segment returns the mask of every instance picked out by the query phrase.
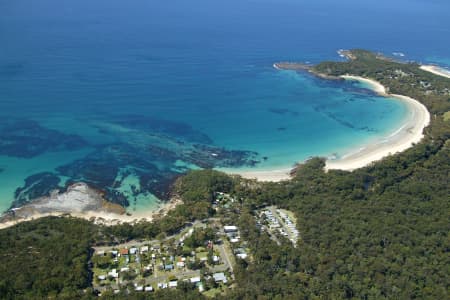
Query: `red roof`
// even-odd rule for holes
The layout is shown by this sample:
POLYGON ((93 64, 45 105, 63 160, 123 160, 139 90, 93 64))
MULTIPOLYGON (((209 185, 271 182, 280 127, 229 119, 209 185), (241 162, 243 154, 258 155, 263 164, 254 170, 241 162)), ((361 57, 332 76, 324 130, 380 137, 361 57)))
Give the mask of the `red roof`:
POLYGON ((129 253, 128 249, 124 248, 126 249, 120 249, 120 254, 123 255, 128 255, 128 251, 129 253))

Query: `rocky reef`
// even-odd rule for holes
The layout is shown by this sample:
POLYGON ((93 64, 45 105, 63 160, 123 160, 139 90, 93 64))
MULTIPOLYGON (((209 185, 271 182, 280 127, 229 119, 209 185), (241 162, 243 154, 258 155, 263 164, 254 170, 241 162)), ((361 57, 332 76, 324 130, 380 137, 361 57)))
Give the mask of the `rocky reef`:
POLYGON ((107 137, 110 142, 103 144, 89 144, 81 137, 62 133, 52 129, 45 128, 33 120, 10 120, 0 126, 0 134, 7 139, 0 141, 0 154, 29 158, 48 151, 77 150, 84 147, 92 149, 89 153, 68 163, 63 163, 51 171, 33 174, 26 178, 24 186, 17 187, 11 209, 25 205, 34 199, 48 195, 53 189, 66 190, 67 186, 75 182, 83 182, 96 189, 103 191, 107 200, 125 207, 136 202, 139 197, 153 195, 160 199, 167 199, 171 185, 177 177, 194 167, 201 168, 254 166, 262 160, 257 153, 238 149, 227 149, 214 144, 211 138, 202 132, 194 129, 189 124, 159 119, 153 117, 132 115, 103 116, 95 120, 82 120, 94 130, 107 137))

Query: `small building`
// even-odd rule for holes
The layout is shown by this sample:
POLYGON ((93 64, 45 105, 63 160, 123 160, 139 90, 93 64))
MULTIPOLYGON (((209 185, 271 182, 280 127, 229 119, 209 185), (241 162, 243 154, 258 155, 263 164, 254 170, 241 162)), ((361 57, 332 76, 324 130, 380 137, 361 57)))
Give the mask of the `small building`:
POLYGON ((233 226, 225 226, 223 227, 225 232, 226 233, 233 232, 237 232, 238 230, 238 228, 237 227, 232 225, 233 226))
POLYGON ((219 256, 214 255, 213 257, 213 261, 214 263, 218 263, 220 260, 219 256))
POLYGON ((220 282, 227 283, 227 279, 224 273, 222 272, 220 273, 215 273, 214 272, 213 277, 215 281, 216 282, 220 282))
POLYGON ((103 250, 99 250, 98 252, 97 250, 97 255, 102 256, 106 255, 105 254, 105 251, 103 250))
POLYGON ((147 246, 143 246, 140 248, 140 252, 141 254, 146 253, 149 251, 149 247, 147 246))
POLYGON ((118 251, 117 250, 113 250, 111 251, 110 251, 113 257, 116 257, 118 255, 118 251))
POLYGON ((169 286, 168 284, 169 288, 176 288, 177 286, 177 281, 169 281, 169 286))
POLYGON ((247 258, 248 255, 245 253, 240 253, 236 255, 238 258, 243 259, 247 258))
POLYGON ((184 268, 185 267, 185 263, 182 261, 180 261, 176 263, 177 267, 180 268, 184 268))
POLYGON ((120 272, 128 272, 130 270, 129 267, 125 267, 121 268, 120 272))
POLYGON ((144 289, 144 287, 142 286, 136 286, 135 289, 135 291, 143 291, 144 289))
POLYGON ((167 283, 163 283, 165 282, 162 283, 158 283, 157 285, 159 289, 164 289, 168 287, 167 283))
POLYGON ((107 276, 105 275, 99 275, 98 278, 100 280, 105 280, 107 276))
POLYGON ((116 269, 112 269, 112 271, 108 272, 108 276, 110 276, 114 278, 118 278, 119 274, 118 274, 116 269))
POLYGON ((146 286, 144 290, 147 292, 152 292, 153 291, 153 287, 151 286, 146 286))
POLYGON ((195 283, 195 284, 200 282, 201 280, 200 276, 195 276, 197 277, 193 277, 189 279, 191 283, 195 283))
POLYGON ((174 269, 174 265, 172 264, 168 264, 164 266, 164 270, 166 271, 170 271, 174 269))
POLYGON ((124 249, 120 249, 119 253, 121 254, 119 255, 128 255, 129 254, 129 250, 126 248, 122 248, 124 249))
POLYGON ((129 251, 130 255, 136 255, 138 251, 138 249, 134 247, 132 249, 131 247, 129 251))

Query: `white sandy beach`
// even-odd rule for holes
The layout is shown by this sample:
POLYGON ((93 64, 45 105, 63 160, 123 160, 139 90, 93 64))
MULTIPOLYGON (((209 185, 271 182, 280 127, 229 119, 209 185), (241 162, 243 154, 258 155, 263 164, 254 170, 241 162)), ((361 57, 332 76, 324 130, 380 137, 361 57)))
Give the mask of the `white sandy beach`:
POLYGON ((229 170, 228 172, 232 174, 240 175, 241 177, 249 179, 257 179, 258 181, 271 182, 277 182, 290 179, 290 172, 292 168, 287 168, 283 169, 272 170, 248 171, 241 171, 237 172, 229 170))
MULTIPOLYGON (((405 150, 409 148, 414 144, 419 142, 423 137, 423 129, 430 123, 430 115, 425 106, 415 99, 401 95, 388 94, 384 86, 377 81, 361 77, 353 76, 340 76, 347 80, 354 80, 367 83, 377 93, 382 96, 388 97, 392 97, 404 102, 408 107, 409 114, 405 121, 400 128, 389 136, 381 138, 367 145, 362 145, 360 150, 348 154, 338 159, 327 159, 325 170, 337 169, 351 171, 368 165, 385 157, 405 150)), ((290 179, 290 168, 282 169, 262 171, 254 171, 232 172, 245 178, 263 181, 278 181, 290 179)))
POLYGON ((420 69, 430 72, 436 75, 442 76, 448 78, 450 78, 450 71, 448 71, 437 66, 431 65, 424 65, 420 66, 420 69))

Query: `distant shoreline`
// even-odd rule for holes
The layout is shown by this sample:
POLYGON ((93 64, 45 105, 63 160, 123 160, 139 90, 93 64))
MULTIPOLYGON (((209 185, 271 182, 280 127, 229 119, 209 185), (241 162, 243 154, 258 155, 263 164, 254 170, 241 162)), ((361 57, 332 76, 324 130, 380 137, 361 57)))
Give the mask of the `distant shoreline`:
POLYGON ((423 65, 419 68, 425 71, 430 72, 436 75, 441 76, 448 78, 450 78, 450 71, 448 71, 440 67, 432 65, 423 65))
MULTIPOLYGON (((430 122, 430 114, 424 105, 415 99, 402 95, 388 94, 385 87, 380 83, 374 80, 357 76, 344 75, 336 78, 341 78, 345 80, 352 80, 367 83, 373 91, 382 96, 395 98, 407 105, 408 112, 408 116, 406 120, 398 130, 386 137, 381 137, 375 141, 365 145, 361 145, 361 148, 354 152, 347 153, 343 158, 333 159, 327 159, 325 169, 330 170, 336 169, 341 170, 351 171, 368 165, 392 154, 404 151, 420 141, 423 137, 423 130, 430 122)), ((275 182, 291 179, 292 168, 279 168, 272 170, 252 170, 248 171, 228 170, 228 173, 239 175, 244 178, 275 182)))

